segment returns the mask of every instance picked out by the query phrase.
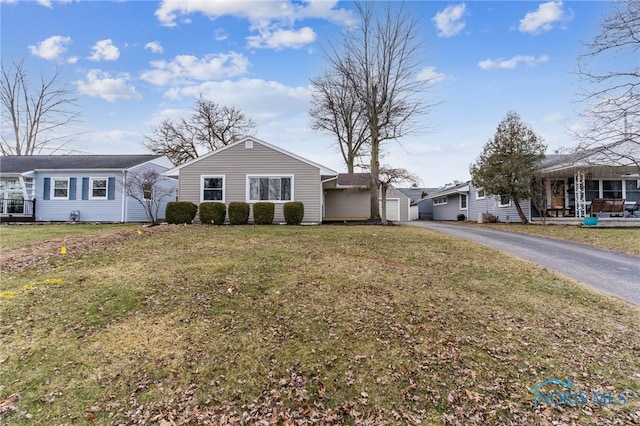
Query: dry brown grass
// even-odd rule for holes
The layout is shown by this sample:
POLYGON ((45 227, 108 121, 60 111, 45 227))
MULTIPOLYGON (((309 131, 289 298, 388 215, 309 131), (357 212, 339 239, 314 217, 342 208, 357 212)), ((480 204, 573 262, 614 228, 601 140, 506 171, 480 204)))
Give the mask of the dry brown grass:
POLYGON ((633 423, 640 420, 640 398, 633 395, 625 405, 533 408, 531 387, 551 377, 570 378, 579 391, 640 391, 640 310, 513 258, 427 230, 404 227, 303 227, 267 226, 223 227, 189 226, 158 234, 116 241, 83 256, 53 258, 37 272, 26 270, 2 275, 0 310, 0 422, 15 424, 116 423, 141 424, 165 420, 193 424, 252 423, 258 421, 305 424, 314 421, 326 424, 362 423, 527 424, 633 423))

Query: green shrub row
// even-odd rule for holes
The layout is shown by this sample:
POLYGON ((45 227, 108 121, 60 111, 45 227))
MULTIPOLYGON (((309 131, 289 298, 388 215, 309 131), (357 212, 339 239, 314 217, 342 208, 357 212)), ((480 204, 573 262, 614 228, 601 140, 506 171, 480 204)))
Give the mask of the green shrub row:
MULTIPOLYGON (((173 224, 192 223, 198 211, 198 206, 190 202, 168 202, 166 210, 166 221, 173 224)), ((200 221, 205 224, 223 225, 227 211, 226 204, 219 202, 202 202, 199 207, 199 211, 200 221)), ((272 224, 274 219, 275 209, 274 203, 268 202, 258 202, 253 205, 254 223, 258 225, 272 224)), ((231 202, 228 207, 229 221, 231 225, 239 225, 248 224, 250 205, 245 202, 231 202)), ((287 224, 294 225, 298 225, 302 222, 304 215, 304 206, 302 202, 288 202, 283 205, 284 218, 287 224)))

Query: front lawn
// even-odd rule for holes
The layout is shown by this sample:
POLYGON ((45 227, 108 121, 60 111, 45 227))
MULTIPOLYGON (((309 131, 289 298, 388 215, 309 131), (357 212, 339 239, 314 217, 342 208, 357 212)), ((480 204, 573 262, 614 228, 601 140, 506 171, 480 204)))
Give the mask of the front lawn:
MULTIPOLYGON (((499 252, 425 229, 394 226, 301 226, 184 226, 151 235, 144 233, 77 254, 58 254, 36 268, 0 274, 0 424, 139 424, 168 422, 198 424, 252 424, 260 419, 275 424, 307 424, 317 420, 327 424, 359 424, 367 420, 399 424, 592 424, 638 423, 640 416, 640 310, 499 252), (534 408, 532 387, 551 378, 570 379, 574 390, 589 394, 589 405, 557 407, 546 403, 534 408)), ((546 392, 567 390, 550 383, 546 392)))

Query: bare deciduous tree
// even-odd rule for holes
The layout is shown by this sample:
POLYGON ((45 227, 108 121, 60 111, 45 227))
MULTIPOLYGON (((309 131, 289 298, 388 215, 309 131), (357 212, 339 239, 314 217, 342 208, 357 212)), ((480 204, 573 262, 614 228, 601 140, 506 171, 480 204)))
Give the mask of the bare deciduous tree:
POLYGON ((344 75, 338 74, 325 73, 320 77, 311 81, 313 89, 312 96, 312 107, 309 113, 311 117, 311 127, 315 130, 321 130, 335 135, 344 161, 347 167, 348 173, 353 173, 356 159, 360 157, 363 149, 369 138, 368 129, 365 112, 360 101, 351 89, 344 75))
POLYGON ((166 177, 157 169, 150 167, 134 169, 127 174, 123 183, 123 187, 126 194, 137 201, 143 206, 148 219, 152 223, 157 223, 158 219, 159 210, 164 199, 175 195, 175 186, 170 183, 171 179, 166 177))
POLYGON ((23 58, 20 62, 14 62, 8 67, 1 63, 0 90, 0 99, 2 107, 1 125, 11 128, 10 136, 1 135, 0 153, 4 155, 37 155, 45 152, 54 153, 62 150, 68 141, 69 134, 62 135, 60 131, 78 118, 79 112, 72 110, 76 100, 74 93, 61 79, 61 69, 57 68, 52 76, 47 78, 41 75, 39 85, 33 85, 29 81, 23 58), (63 138, 66 142, 60 143, 63 138))
POLYGON ((381 220, 384 225, 388 223, 386 216, 386 205, 387 191, 391 185, 402 183, 407 183, 417 185, 420 180, 416 175, 403 168, 393 168, 389 166, 383 165, 379 168, 378 180, 380 189, 380 196, 382 201, 381 212, 381 220))
POLYGON ((219 104, 200 95, 196 100, 193 114, 187 119, 174 120, 169 118, 164 119, 159 125, 151 129, 151 133, 145 136, 144 146, 155 153, 166 155, 177 165, 198 157, 201 153, 215 150, 239 140, 243 137, 255 133, 256 124, 239 109, 219 104))
POLYGON ((578 57, 579 75, 584 86, 578 100, 587 105, 581 115, 585 124, 585 128, 575 133, 580 141, 579 149, 588 150, 596 147, 616 163, 629 163, 630 160, 640 167, 638 160, 640 149, 640 67, 636 61, 625 62, 617 58, 637 58, 640 53, 640 0, 631 0, 623 2, 614 2, 612 12, 603 19, 598 33, 593 40, 585 45, 587 51, 578 57), (628 152, 635 153, 635 158, 630 158, 628 152))
POLYGON ((423 92, 427 82, 417 78, 421 59, 422 40, 418 40, 419 22, 415 16, 405 12, 401 6, 395 12, 388 1, 383 8, 378 8, 379 3, 375 2, 356 3, 359 20, 354 29, 344 32, 341 46, 332 46, 325 54, 333 74, 339 75, 345 81, 350 92, 359 102, 365 118, 369 140, 370 171, 372 176, 371 207, 371 219, 376 220, 380 219, 378 196, 378 185, 380 150, 384 141, 397 139, 415 130, 418 116, 427 111, 429 107, 416 94, 423 92))

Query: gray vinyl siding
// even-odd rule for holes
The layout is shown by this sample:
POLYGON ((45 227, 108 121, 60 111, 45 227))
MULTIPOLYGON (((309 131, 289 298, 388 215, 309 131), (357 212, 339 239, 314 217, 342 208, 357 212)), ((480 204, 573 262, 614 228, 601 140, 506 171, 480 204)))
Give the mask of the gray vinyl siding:
MULTIPOLYGON (((148 222, 149 220, 144 207, 140 202, 130 197, 127 197, 126 202, 126 214, 125 221, 130 222, 148 222)), ((157 220, 162 221, 165 219, 166 206, 168 202, 176 201, 177 180, 169 178, 164 178, 159 184, 173 189, 172 195, 167 197, 162 200, 159 207, 157 220)), ((142 167, 146 169, 150 168, 158 170, 161 174, 167 168, 152 164, 146 164, 146 165, 135 167, 130 170, 134 172, 142 167)))
POLYGON ((121 187, 122 173, 112 172, 43 172, 37 174, 35 187, 36 207, 36 221, 69 221, 70 211, 80 211, 79 221, 114 222, 120 222, 122 218, 122 192, 121 187), (104 199, 82 200, 82 184, 83 178, 92 178, 115 178, 115 195, 113 200, 104 199), (62 200, 44 199, 44 184, 45 178, 76 178, 75 200, 62 200))
POLYGON ((369 218, 371 209, 371 194, 370 190, 349 189, 327 189, 325 197, 325 215, 326 220, 337 219, 347 220, 351 218, 360 220, 369 218))
MULTIPOLYGON (((484 199, 476 199, 476 189, 472 186, 469 192, 469 211, 468 220, 477 221, 480 213, 489 213, 497 217, 499 222, 521 222, 514 203, 507 207, 499 207, 499 197, 492 195, 486 195, 484 199)), ((528 199, 520 200, 520 205, 527 219, 531 219, 531 204, 528 199)))
MULTIPOLYGON (((188 201, 197 204, 201 203, 201 176, 224 176, 224 200, 227 205, 231 202, 236 201, 247 202, 247 176, 254 175, 293 176, 293 201, 301 201, 304 205, 304 223, 321 223, 321 185, 320 170, 312 165, 254 141, 252 149, 245 148, 245 143, 240 143, 193 162, 180 169, 178 196, 179 201, 188 201)), ((284 202, 274 202, 275 206, 274 222, 279 223, 284 222, 283 207, 284 202)))
POLYGON ((444 221, 448 220, 453 221, 457 220, 457 216, 460 214, 464 214, 467 219, 469 218, 468 213, 468 209, 460 209, 460 194, 452 194, 447 196, 447 204, 437 205, 434 202, 433 209, 433 220, 440 220, 444 221))

